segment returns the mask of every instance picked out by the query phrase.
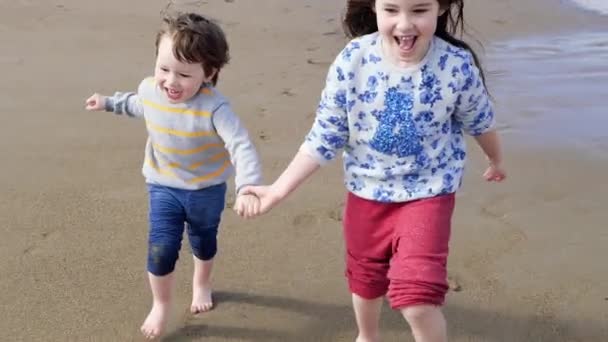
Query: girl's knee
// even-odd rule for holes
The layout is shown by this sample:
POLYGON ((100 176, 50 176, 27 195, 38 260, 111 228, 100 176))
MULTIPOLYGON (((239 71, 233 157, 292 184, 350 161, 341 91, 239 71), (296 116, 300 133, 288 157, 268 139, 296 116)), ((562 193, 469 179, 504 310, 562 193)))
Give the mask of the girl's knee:
POLYGON ((403 308, 401 311, 402 314, 409 324, 414 325, 418 323, 424 322, 434 318, 441 313, 440 307, 435 305, 421 304, 419 305, 414 305, 403 308))

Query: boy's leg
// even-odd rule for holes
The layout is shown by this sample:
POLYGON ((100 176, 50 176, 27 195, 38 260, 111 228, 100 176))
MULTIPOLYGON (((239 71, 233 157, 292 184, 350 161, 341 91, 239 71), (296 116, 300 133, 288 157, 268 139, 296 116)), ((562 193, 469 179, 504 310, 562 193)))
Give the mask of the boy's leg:
POLYGON ((200 259, 193 254, 194 268, 192 288, 192 296, 191 313, 195 314, 211 310, 213 306, 212 295, 211 273, 213 265, 213 259, 205 261, 200 259))
POLYGON ((161 186, 149 185, 149 220, 150 224, 148 254, 148 276, 153 298, 152 308, 141 328, 142 334, 149 339, 153 339, 162 335, 166 325, 171 307, 173 283, 173 272, 178 256, 184 227, 185 213, 179 198, 181 192, 161 186))
POLYGON ((446 323, 440 308, 443 303, 448 289, 447 280, 447 262, 451 225, 451 219, 454 207, 454 195, 450 194, 420 200, 405 204, 398 217, 393 243, 393 254, 388 275, 390 281, 388 297, 392 307, 400 311, 409 324, 417 342, 443 342, 447 341, 446 323))
POLYGON ((153 303, 152 308, 141 327, 142 334, 148 339, 154 339, 158 337, 163 333, 169 314, 171 308, 172 296, 173 280, 174 278, 173 273, 163 276, 158 277, 148 271, 150 287, 153 295, 153 303))
POLYGON ((212 294, 211 274, 213 266, 213 259, 217 252, 217 233, 225 203, 226 183, 199 190, 190 192, 186 205, 187 219, 187 230, 192 250, 194 263, 193 287, 191 310, 193 314, 209 311, 213 307, 212 294))
POLYGON ((353 295, 353 303, 358 329, 357 342, 374 342, 379 340, 379 320, 383 297, 386 293, 389 284, 387 276, 391 251, 392 231, 390 211, 394 210, 394 205, 380 203, 363 199, 349 193, 347 198, 344 216, 344 235, 346 247, 346 273, 350 290, 353 295))

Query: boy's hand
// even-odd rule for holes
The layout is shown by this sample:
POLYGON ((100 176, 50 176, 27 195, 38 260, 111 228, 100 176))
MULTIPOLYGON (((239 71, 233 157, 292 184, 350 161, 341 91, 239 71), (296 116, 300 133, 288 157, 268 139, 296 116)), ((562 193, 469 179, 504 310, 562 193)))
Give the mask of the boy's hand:
POLYGON ((285 197, 280 195, 275 190, 273 186, 245 186, 241 191, 242 194, 249 194, 254 195, 260 200, 260 204, 258 215, 264 214, 271 210, 275 206, 285 197))
POLYGON ((252 194, 238 194, 234 207, 234 209, 238 215, 245 218, 252 218, 260 214, 260 201, 258 197, 252 194))
POLYGON ((484 173, 483 176, 486 181, 500 182, 506 179, 506 174, 501 165, 496 163, 490 162, 490 164, 484 173))
POLYGON ((105 109, 106 99, 107 97, 96 93, 89 97, 86 101, 86 110, 93 111, 104 111, 105 109))

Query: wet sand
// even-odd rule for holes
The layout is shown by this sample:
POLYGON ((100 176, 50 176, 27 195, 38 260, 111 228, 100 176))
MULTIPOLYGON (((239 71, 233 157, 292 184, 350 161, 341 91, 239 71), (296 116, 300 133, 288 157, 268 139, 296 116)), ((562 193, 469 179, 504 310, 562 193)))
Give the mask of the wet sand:
MULTIPOLYGON (((83 110, 84 99, 91 93, 133 89, 153 68, 153 39, 163 1, 140 0, 95 2, 70 0, 39 2, 23 0, 5 4, 0 12, 0 42, 4 48, 0 60, 5 76, 0 85, 0 160, 0 233, 0 341, 138 341, 138 329, 149 309, 150 299, 145 272, 147 198, 140 170, 145 138, 143 122, 83 110)), ((577 39, 579 32, 608 32, 608 19, 556 1, 468 0, 467 17, 473 33, 485 46, 484 60, 504 131, 509 182, 499 186, 486 184, 480 178, 484 163, 478 149, 471 145, 471 161, 463 188, 458 197, 449 269, 451 279, 460 289, 449 294, 445 311, 449 322, 451 341, 602 341, 608 338, 608 275, 603 257, 608 244, 606 200, 606 136, 600 129, 592 140, 568 114, 584 103, 599 112, 585 110, 586 125, 601 125, 603 97, 596 78, 556 87, 567 79, 567 72, 546 75, 551 87, 535 93, 544 83, 529 63, 549 64, 534 51, 549 51, 547 57, 575 70, 584 56, 574 53, 561 39, 577 39), (573 86, 590 100, 568 94, 573 86), (556 133, 546 127, 570 127, 574 129, 556 133), (549 120, 556 110, 559 120, 549 120), (579 143, 567 143, 574 135, 579 143)), ((183 253, 177 271, 176 303, 166 341, 352 341, 357 333, 344 278, 340 214, 344 195, 339 162, 326 168, 271 214, 254 221, 243 221, 227 210, 221 230, 221 248, 215 271, 216 310, 198 317, 189 316, 191 263, 188 253, 183 253)), ((345 43, 338 24, 343 1, 220 0, 216 1, 174 1, 183 8, 196 8, 219 19, 228 34, 233 60, 220 76, 220 89, 230 97, 255 138, 265 166, 265 179, 272 181, 288 163, 311 124, 328 64, 345 43)), ((386 309, 382 321, 384 341, 412 341, 400 316, 386 309)), ((605 79, 606 66, 592 64, 588 74, 605 79)), ((601 46, 589 53, 606 53, 601 46)))

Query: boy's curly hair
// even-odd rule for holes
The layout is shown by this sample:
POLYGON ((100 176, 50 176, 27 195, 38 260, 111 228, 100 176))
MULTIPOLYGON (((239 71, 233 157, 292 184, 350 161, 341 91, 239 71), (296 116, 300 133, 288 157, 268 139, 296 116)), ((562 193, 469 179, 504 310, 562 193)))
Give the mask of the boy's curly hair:
POLYGON ((206 75, 210 74, 215 70, 217 71, 212 80, 212 84, 216 85, 218 80, 219 72, 229 61, 229 47, 223 30, 214 22, 198 14, 192 13, 181 13, 176 15, 165 15, 163 19, 163 24, 161 28, 157 33, 155 45, 157 55, 160 41, 165 35, 171 38, 173 42, 173 54, 180 62, 189 63, 201 63, 206 75))

